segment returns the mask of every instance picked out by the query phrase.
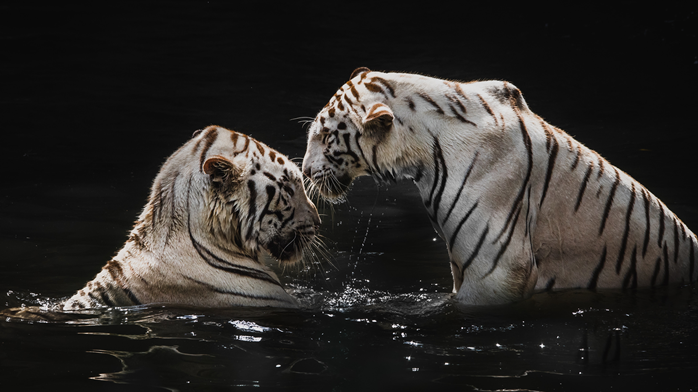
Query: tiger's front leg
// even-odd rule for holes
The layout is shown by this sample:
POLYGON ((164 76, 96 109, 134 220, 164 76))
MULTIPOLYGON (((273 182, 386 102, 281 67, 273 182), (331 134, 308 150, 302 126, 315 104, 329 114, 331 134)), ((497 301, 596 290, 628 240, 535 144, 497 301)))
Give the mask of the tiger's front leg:
POLYGON ((487 225, 481 231, 478 235, 462 236, 460 244, 454 243, 451 255, 451 268, 453 272, 455 297, 459 303, 469 305, 491 305, 504 304, 519 301, 529 297, 533 294, 538 278, 538 269, 531 249, 528 230, 524 227, 515 227, 505 231, 501 236, 487 225))

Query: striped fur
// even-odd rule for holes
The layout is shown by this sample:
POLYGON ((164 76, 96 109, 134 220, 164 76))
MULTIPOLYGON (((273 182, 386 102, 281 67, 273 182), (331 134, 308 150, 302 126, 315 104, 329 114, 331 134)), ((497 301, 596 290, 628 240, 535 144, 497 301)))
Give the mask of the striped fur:
POLYGON ((281 262, 295 263, 302 257, 303 251, 313 240, 320 221, 315 207, 305 194, 300 169, 286 157, 248 136, 215 126, 211 126, 198 133, 171 156, 163 165, 153 184, 149 200, 134 227, 125 245, 94 279, 63 304, 63 309, 68 310, 108 306, 122 306, 157 303, 182 304, 205 307, 252 306, 294 307, 297 303, 283 288, 276 275, 261 262, 261 250, 266 251, 281 262))
POLYGON ((537 290, 576 288, 636 288, 692 281, 696 278, 695 255, 698 246, 695 235, 655 196, 625 173, 594 152, 531 112, 520 91, 510 83, 499 81, 460 83, 410 74, 372 72, 365 68, 357 70, 349 82, 340 88, 310 126, 303 170, 324 196, 340 201, 354 178, 367 174, 385 182, 408 177, 416 184, 436 230, 447 243, 457 300, 467 304, 499 304, 524 299, 537 290))

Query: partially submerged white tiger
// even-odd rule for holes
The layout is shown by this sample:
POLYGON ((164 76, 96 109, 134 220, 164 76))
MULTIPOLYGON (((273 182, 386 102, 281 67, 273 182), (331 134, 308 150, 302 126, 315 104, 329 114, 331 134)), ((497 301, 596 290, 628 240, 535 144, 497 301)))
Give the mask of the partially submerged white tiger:
POLYGON ((360 67, 317 116, 310 128, 302 172, 315 183, 324 197, 340 201, 354 178, 368 174, 380 180, 413 179, 436 230, 447 244, 457 300, 466 304, 500 304, 528 298, 534 291, 569 288, 634 288, 695 280, 696 236, 657 198, 635 180, 586 147, 530 111, 520 91, 510 83, 499 81, 462 83, 409 74, 372 72, 360 67))
POLYGON ((296 300, 285 291, 276 275, 260 261, 261 251, 266 251, 281 262, 296 263, 313 240, 320 221, 316 208, 305 194, 300 169, 285 156, 246 135, 215 126, 209 126, 175 152, 163 165, 153 184, 149 200, 124 246, 94 279, 63 304, 63 310, 158 303, 167 304, 182 304, 204 307, 257 306, 296 307, 296 300))

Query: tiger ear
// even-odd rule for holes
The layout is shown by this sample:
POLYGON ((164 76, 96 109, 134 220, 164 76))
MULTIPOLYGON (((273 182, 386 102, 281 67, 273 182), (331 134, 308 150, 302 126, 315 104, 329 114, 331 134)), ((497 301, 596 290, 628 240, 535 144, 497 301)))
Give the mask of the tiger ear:
POLYGON ((370 72, 370 69, 366 67, 358 67, 360 68, 356 68, 352 73, 350 77, 350 80, 359 75, 363 73, 370 72))
POLYGON ((241 170, 234 165, 231 161, 221 156, 214 156, 206 159, 202 167, 202 171, 209 176, 213 183, 219 185, 229 185, 238 182, 241 172, 241 170))
POLYGON ((369 134, 374 134, 380 132, 388 132, 392 126, 394 115, 390 107, 382 103, 376 103, 369 108, 366 114, 362 119, 363 131, 369 134))

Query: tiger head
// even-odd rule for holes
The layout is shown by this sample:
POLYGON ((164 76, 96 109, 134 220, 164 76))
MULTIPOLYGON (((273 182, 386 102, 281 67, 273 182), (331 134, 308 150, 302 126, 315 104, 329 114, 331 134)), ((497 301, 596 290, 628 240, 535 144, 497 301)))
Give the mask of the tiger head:
POLYGON ((366 68, 359 68, 351 74, 351 80, 344 84, 318 114, 309 128, 307 148, 303 163, 303 173, 326 199, 337 202, 342 201, 352 181, 359 176, 370 175, 380 180, 393 180, 396 174, 394 168, 403 167, 398 161, 411 155, 405 150, 405 140, 395 133, 393 123, 395 116, 390 106, 396 97, 393 82, 386 80, 381 73, 372 72, 366 68))
POLYGON ((304 251, 311 245, 321 222, 316 208, 305 194, 300 168, 285 156, 252 138, 246 135, 215 126, 211 126, 199 132, 165 163, 154 183, 150 202, 141 219, 161 220, 168 225, 181 227, 199 253, 213 246, 219 249, 257 259, 259 250, 264 250, 281 262, 294 263, 301 259, 304 251))

